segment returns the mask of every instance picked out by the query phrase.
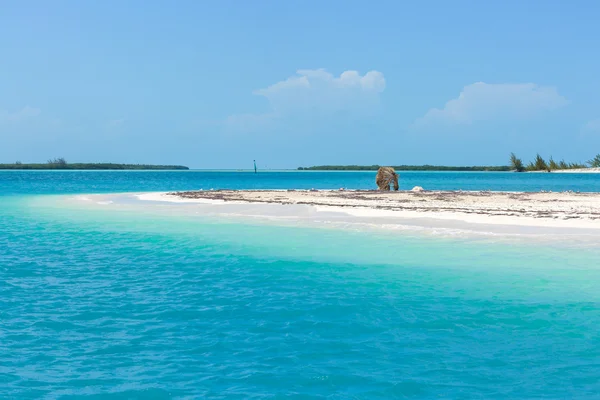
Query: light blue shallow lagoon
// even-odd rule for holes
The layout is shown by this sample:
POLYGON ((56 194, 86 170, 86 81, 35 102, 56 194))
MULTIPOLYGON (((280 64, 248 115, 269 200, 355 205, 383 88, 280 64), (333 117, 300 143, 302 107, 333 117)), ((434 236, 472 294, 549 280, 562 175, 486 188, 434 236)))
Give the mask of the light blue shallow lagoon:
MULTIPOLYGON (((0 171, 0 398, 89 399, 139 399, 184 398, 241 399, 317 398, 338 399, 446 398, 479 399, 597 399, 600 388, 600 246, 500 238, 436 237, 409 233, 365 231, 271 224, 211 216, 159 213, 147 209, 76 206, 66 200, 74 194, 210 188, 371 188, 375 173, 270 172, 257 175, 239 172, 36 172, 0 171)), ((471 173, 403 173, 402 185, 444 189, 483 190, 561 190, 600 191, 600 180, 594 175, 471 173)))

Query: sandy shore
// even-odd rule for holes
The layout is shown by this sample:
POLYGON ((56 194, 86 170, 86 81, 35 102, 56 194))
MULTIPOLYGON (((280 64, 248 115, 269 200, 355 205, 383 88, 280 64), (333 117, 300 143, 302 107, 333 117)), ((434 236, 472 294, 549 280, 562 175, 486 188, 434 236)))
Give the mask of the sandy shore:
POLYGON ((582 168, 581 169, 577 169, 557 170, 553 170, 552 173, 600 173, 600 168, 582 168))
POLYGON ((347 221, 377 224, 397 224, 436 228, 450 228, 485 231, 519 233, 562 233, 572 229, 600 235, 600 193, 575 193, 571 192, 555 193, 540 192, 536 193, 435 191, 412 192, 408 191, 390 192, 366 191, 310 191, 292 190, 270 191, 266 190, 254 191, 249 190, 239 191, 221 190, 217 191, 196 191, 165 193, 151 193, 138 195, 139 200, 219 206, 232 208, 238 207, 239 214, 266 215, 325 215, 344 214, 347 221), (248 212, 250 204, 255 208, 248 212))
POLYGON ((600 193, 528 193, 433 191, 412 192, 408 191, 390 192, 366 191, 293 191, 196 191, 167 193, 166 196, 188 200, 208 200, 212 201, 289 204, 303 204, 317 206, 360 208, 393 211, 412 211, 424 213, 456 213, 492 216, 503 216, 566 220, 575 219, 600 222, 600 193))

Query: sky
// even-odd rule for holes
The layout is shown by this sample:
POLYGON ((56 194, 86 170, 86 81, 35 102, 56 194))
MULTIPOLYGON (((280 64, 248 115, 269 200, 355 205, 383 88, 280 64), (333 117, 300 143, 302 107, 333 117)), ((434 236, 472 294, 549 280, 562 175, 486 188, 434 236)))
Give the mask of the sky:
POLYGON ((0 162, 41 162, 60 156, 71 162, 109 162, 181 164, 194 168, 251 168, 254 158, 260 168, 288 168, 327 164, 401 165, 406 164, 474 165, 505 165, 511 151, 528 161, 539 152, 542 156, 584 162, 600 152, 600 1, 372 1, 302 0, 275 1, 179 0, 174 2, 146 0, 60 1, 1 0, 0 7, 0 162))

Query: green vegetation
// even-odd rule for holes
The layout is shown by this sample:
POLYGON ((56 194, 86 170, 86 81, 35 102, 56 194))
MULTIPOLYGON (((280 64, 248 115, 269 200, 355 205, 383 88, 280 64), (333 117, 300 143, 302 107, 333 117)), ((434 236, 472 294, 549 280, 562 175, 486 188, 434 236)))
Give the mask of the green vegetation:
POLYGON ((48 165, 52 165, 58 167, 64 167, 68 164, 67 163, 65 159, 61 157, 62 158, 49 159, 47 162, 48 165))
POLYGON ((598 154, 592 159, 588 161, 588 165, 592 168, 600 168, 600 154, 598 154))
POLYGON ((567 163, 563 160, 562 159, 559 163, 559 169, 568 169, 569 167, 567 163))
MULTIPOLYGON (((554 170, 581 169, 588 167, 584 164, 575 162, 573 163, 568 163, 563 160, 556 162, 551 156, 547 163, 540 154, 537 154, 534 160, 530 162, 527 166, 523 168, 523 162, 513 153, 511 153, 510 160, 510 170, 518 172, 531 171, 545 171, 550 172, 554 170)), ((591 167, 596 160, 600 164, 600 154, 594 159, 587 162, 591 167)))
MULTIPOLYGON (((568 163, 563 160, 557 162, 551 156, 547 163, 540 154, 537 154, 534 160, 525 166, 522 160, 515 155, 515 153, 510 153, 510 161, 508 166, 473 166, 469 167, 463 166, 446 166, 424 165, 419 166, 411 165, 405 165, 391 166, 398 171, 486 171, 497 172, 514 171, 518 172, 533 171, 545 171, 550 172, 554 170, 573 169, 582 169, 588 166, 596 168, 600 168, 600 153, 585 164, 575 162, 573 163, 568 163)), ((298 170, 313 171, 376 171, 381 167, 378 165, 365 166, 357 165, 320 165, 322 166, 303 167, 299 167, 298 170)))
POLYGON ((0 169, 25 170, 188 170, 188 167, 176 165, 157 165, 135 164, 100 163, 69 163, 63 158, 49 159, 45 164, 41 163, 23 164, 22 162, 18 161, 13 164, 0 164, 0 169))
POLYGON ((576 163, 573 163, 569 164, 569 169, 582 169, 587 168, 587 166, 586 164, 576 163))
POLYGON ((550 172, 550 170, 547 164, 543 158, 538 154, 537 153, 536 157, 533 162, 530 162, 527 167, 527 171, 546 171, 550 172))
MULTIPOLYGON (((424 165, 420 166, 402 165, 397 166, 391 166, 398 171, 492 171, 496 172, 505 171, 511 171, 510 167, 506 166, 473 166, 469 167, 453 166, 444 166, 424 165)), ((327 171, 376 171, 381 167, 378 165, 367 166, 351 165, 325 165, 323 166, 299 167, 298 170, 327 171)))
POLYGON ((521 159, 517 158, 517 156, 513 153, 511 153, 510 160, 510 170, 513 170, 517 172, 521 172, 525 171, 525 168, 521 159))

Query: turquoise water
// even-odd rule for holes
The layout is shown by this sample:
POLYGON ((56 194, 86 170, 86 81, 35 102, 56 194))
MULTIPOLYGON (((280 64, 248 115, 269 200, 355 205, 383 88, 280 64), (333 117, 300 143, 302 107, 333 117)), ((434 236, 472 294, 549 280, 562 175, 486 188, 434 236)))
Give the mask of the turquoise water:
MULTIPOLYGON (((41 194, 72 193, 92 193, 205 189, 285 189, 289 188, 302 189, 337 189, 341 188, 360 189, 375 189, 375 172, 317 172, 309 171, 261 172, 257 174, 246 172, 192 171, 0 171, 1 195, 30 193, 41 194)), ((400 188, 407 191, 417 185, 429 190, 482 190, 505 191, 565 191, 600 192, 600 174, 571 174, 480 172, 400 172, 400 188)))
MULTIPOLYGON (((271 180, 227 173, 210 182, 199 175, 180 173, 26 173, 0 173, 0 398, 325 398, 338 399, 443 398, 548 398, 598 398, 600 366, 600 251, 592 247, 432 237, 270 225, 243 221, 105 207, 76 206, 53 194, 206 188, 218 180, 232 187, 284 187, 286 179, 278 175, 271 180)), ((339 184, 340 175, 290 174, 286 182, 313 187, 339 184)), ((578 175, 569 185, 584 185, 578 175)))

